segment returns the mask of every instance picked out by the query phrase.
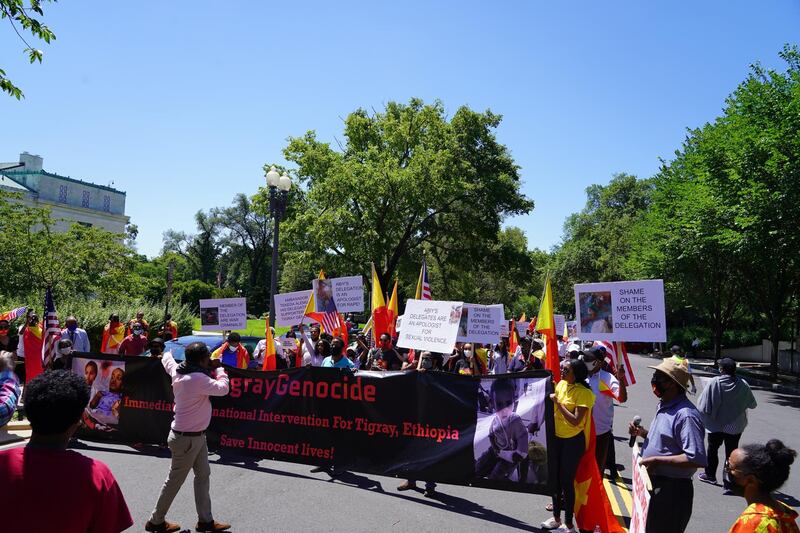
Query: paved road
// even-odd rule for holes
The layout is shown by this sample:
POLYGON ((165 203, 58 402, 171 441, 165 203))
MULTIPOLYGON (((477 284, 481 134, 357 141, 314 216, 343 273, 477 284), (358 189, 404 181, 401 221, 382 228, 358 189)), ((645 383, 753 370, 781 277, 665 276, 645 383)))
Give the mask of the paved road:
MULTIPOLYGON (((309 466, 265 460, 244 464, 221 463, 215 454, 212 458, 212 499, 216 518, 234 523, 238 532, 327 530, 354 532, 383 530, 429 532, 539 531, 537 525, 549 515, 544 509, 547 497, 445 485, 440 486, 441 494, 437 499, 424 498, 421 493, 400 493, 395 490, 399 479, 348 473, 334 482, 324 474, 310 474, 309 466)), ((118 479, 136 521, 133 531, 142 530, 169 467, 169 456, 146 455, 125 447, 89 443, 82 452, 107 463, 118 479)), ((759 405, 743 438, 743 442, 762 441, 769 437, 781 438, 789 445, 800 447, 800 398, 756 389, 759 405)), ((741 498, 721 496, 721 488, 695 482, 695 510, 689 532, 725 532, 745 505, 741 498)), ((630 453, 625 435, 628 420, 638 413, 648 425, 657 403, 649 388, 650 370, 645 367, 657 361, 632 355, 632 364, 640 383, 631 389, 629 402, 616 411, 615 430, 620 439, 616 444, 618 462, 628 465, 630 453)), ((195 521, 191 482, 187 483, 178 496, 168 517, 188 527, 195 521)), ((612 502, 619 515, 629 516, 630 498, 628 491, 614 488, 612 502)), ((785 494, 800 497, 800 476, 796 471, 784 489, 785 494)), ((622 473, 624 479, 629 477, 629 466, 622 473)), ((698 373, 700 386, 704 378, 698 373)))

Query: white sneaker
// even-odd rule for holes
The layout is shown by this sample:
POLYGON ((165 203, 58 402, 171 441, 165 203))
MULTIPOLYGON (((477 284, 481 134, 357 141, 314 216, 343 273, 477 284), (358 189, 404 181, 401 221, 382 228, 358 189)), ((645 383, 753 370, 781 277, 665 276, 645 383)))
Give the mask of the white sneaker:
POLYGON ((571 533, 578 533, 577 529, 574 526, 569 528, 564 524, 560 525, 557 530, 558 532, 571 533))
POLYGON ((554 530, 562 526, 561 521, 556 519, 553 516, 546 521, 541 524, 540 528, 547 530, 554 530))

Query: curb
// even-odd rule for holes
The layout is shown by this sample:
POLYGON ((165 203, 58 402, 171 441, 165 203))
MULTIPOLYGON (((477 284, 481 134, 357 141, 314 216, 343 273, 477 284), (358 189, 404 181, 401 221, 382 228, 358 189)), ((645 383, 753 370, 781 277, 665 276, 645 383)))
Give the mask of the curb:
MULTIPOLYGON (((778 393, 794 395, 800 395, 800 382, 796 385, 788 385, 779 383, 775 383, 771 381, 752 374, 747 369, 737 369, 737 375, 743 378, 749 385, 767 389, 778 393)), ((719 375, 718 371, 713 365, 694 363, 690 363, 691 368, 719 375)), ((664 357, 651 354, 635 354, 647 358, 660 360, 664 357)))

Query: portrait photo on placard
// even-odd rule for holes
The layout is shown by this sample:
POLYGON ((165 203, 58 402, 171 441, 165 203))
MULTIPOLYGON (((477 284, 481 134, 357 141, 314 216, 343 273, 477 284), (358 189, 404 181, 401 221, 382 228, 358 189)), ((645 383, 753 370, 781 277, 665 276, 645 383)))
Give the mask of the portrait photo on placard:
POLYGON ((84 428, 101 432, 115 432, 119 423, 120 406, 123 400, 123 382, 125 375, 125 362, 119 361, 75 357, 72 363, 72 370, 77 374, 83 376, 90 389, 90 399, 81 419, 81 424, 84 428))
POLYGON ((598 291, 596 292, 579 292, 579 297, 581 329, 581 333, 613 333, 612 303, 610 291, 598 291))

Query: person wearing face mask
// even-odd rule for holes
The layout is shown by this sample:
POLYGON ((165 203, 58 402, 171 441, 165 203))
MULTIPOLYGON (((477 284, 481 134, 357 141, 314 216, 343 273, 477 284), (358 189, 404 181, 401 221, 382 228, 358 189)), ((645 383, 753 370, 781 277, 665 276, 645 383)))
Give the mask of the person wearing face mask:
POLYGON ((588 372, 586 364, 580 360, 566 360, 561 363, 561 378, 550 397, 553 402, 555 413, 555 439, 550 461, 554 483, 552 498, 552 517, 540 525, 542 529, 550 530, 555 529, 572 533, 577 533, 573 521, 575 501, 574 481, 580 460, 586 449, 586 440, 584 434, 591 410, 595 402, 595 398, 587 382, 588 372), (562 527, 561 510, 564 510, 564 523, 562 527))
POLYGON ((143 354, 147 346, 148 342, 147 338, 144 334, 144 330, 140 324, 135 323, 130 334, 120 343, 118 353, 120 355, 137 356, 143 354))
POLYGON ((686 396, 690 376, 685 368, 671 359, 665 359, 657 366, 651 366, 655 371, 651 379, 651 385, 654 395, 660 399, 655 416, 649 429, 630 423, 629 428, 630 435, 644 438, 640 464, 647 468, 653 487, 647 518, 646 533, 680 533, 685 531, 692 514, 693 496, 692 478, 696 470, 707 466, 707 458, 704 445, 704 428, 700 413, 686 396))
POLYGON ((90 344, 87 332, 83 329, 78 327, 77 319, 73 316, 68 316, 65 322, 65 327, 61 333, 61 339, 67 339, 71 341, 73 350, 79 352, 91 352, 90 344))
MULTIPOLYGON (((608 452, 614 441, 612 432, 614 412, 614 400, 624 404, 627 400, 627 390, 624 378, 624 370, 620 367, 616 376, 603 369, 605 351, 596 346, 583 355, 583 359, 589 370, 589 382, 596 399, 595 405, 592 412, 596 433, 596 459, 601 476, 606 468, 608 452)), ((609 464, 612 474, 612 480, 616 477, 616 465, 609 464)))
POLYGON ((107 354, 118 354, 120 345, 125 338, 125 326, 120 321, 118 313, 114 313, 109 316, 109 321, 104 328, 101 345, 101 352, 107 354))
POLYGON ((25 383, 25 371, 24 360, 20 361, 17 355, 17 352, 19 344, 19 337, 16 335, 12 335, 12 331, 8 320, 2 319, 4 320, 0 320, 0 350, 9 352, 13 355, 16 363, 14 371, 21 383, 25 383))
POLYGON ((68 338, 64 339, 63 338, 57 342, 57 350, 52 362, 51 369, 56 370, 71 369, 71 360, 73 351, 74 351, 72 343, 68 338))
POLYGON ((796 451, 785 446, 780 440, 773 439, 764 444, 750 444, 734 450, 729 458, 730 472, 735 484, 734 493, 744 497, 748 505, 727 533, 800 533, 797 523, 798 513, 773 497, 772 493, 783 485, 788 478, 791 465, 797 455, 796 451))
POLYGON ((239 333, 235 332, 231 332, 227 337, 227 341, 211 353, 211 359, 220 359, 222 364, 242 369, 247 369, 251 360, 246 348, 241 343, 241 337, 239 333))
POLYGON ((465 343, 462 352, 464 357, 460 357, 455 363, 454 372, 465 375, 478 375, 482 374, 474 349, 473 344, 469 343, 465 343))

